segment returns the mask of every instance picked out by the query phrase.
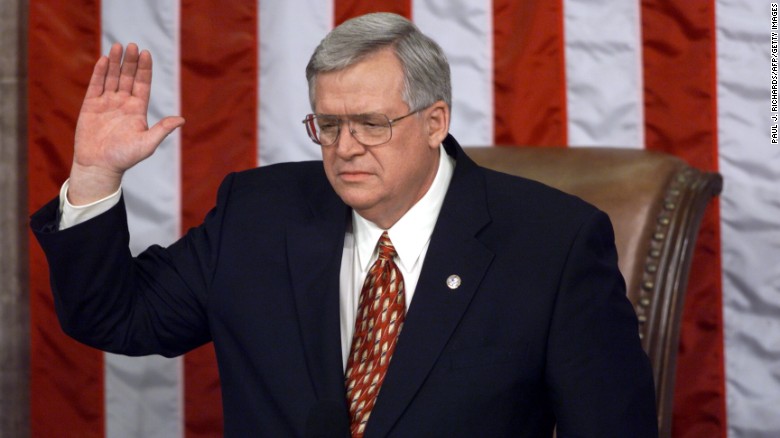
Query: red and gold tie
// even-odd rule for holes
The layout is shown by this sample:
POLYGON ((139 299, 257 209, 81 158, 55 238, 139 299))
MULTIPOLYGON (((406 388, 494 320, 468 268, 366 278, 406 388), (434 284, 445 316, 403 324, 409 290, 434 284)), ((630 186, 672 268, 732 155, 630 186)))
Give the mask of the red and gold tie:
POLYGON ((346 367, 345 378, 351 422, 352 437, 362 437, 367 422, 375 402, 397 342, 397 338, 403 324, 405 313, 404 284, 402 274, 393 260, 396 253, 386 231, 378 241, 378 258, 371 268, 366 278, 361 291, 351 348, 346 367))

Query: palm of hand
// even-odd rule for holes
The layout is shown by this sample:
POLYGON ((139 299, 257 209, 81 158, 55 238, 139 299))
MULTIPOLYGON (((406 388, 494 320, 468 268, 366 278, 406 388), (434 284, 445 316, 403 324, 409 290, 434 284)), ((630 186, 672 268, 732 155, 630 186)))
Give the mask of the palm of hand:
POLYGON ((83 166, 96 166, 120 173, 152 154, 156 146, 147 136, 146 103, 142 99, 123 92, 112 92, 84 100, 76 130, 76 161, 83 166))
POLYGON ((129 44, 122 60, 122 46, 115 43, 108 55, 97 62, 81 109, 76 129, 74 159, 74 165, 119 175, 142 160, 150 156, 166 136, 183 123, 182 117, 166 117, 150 129, 147 122, 147 112, 151 87, 152 65, 151 55, 145 51, 139 54, 137 46, 129 44))

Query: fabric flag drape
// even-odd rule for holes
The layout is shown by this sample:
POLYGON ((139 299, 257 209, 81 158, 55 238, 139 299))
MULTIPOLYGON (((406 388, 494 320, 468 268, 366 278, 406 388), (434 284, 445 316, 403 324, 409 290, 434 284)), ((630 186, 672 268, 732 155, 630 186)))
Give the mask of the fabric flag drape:
MULTIPOLYGON (((94 61, 114 42, 135 42, 153 53, 155 64, 150 123, 170 113, 185 116, 187 125, 166 139, 154 156, 128 173, 124 181, 134 253, 153 243, 168 244, 200 221, 214 202, 217 185, 227 172, 284 161, 318 159, 319 151, 308 139, 299 121, 309 111, 304 68, 313 48, 332 27, 357 14, 389 10, 407 16, 442 45, 452 65, 454 94, 452 132, 463 145, 525 145, 543 147, 621 147, 654 149, 677 155, 700 169, 720 172, 726 180, 723 195, 706 212, 693 264, 681 338, 673 427, 675 437, 780 437, 780 188, 780 146, 778 142, 778 8, 774 2, 721 0, 596 2, 583 0, 378 0, 199 2, 192 0, 123 2, 115 0, 29 0, 28 204, 32 212, 56 195, 69 170, 75 121, 94 61)), ((97 352, 64 336, 55 321, 44 256, 33 242, 29 261, 31 305, 31 418, 33 436, 116 437, 204 437, 221 435, 221 412, 218 376, 210 344, 177 359, 124 357, 97 352)))

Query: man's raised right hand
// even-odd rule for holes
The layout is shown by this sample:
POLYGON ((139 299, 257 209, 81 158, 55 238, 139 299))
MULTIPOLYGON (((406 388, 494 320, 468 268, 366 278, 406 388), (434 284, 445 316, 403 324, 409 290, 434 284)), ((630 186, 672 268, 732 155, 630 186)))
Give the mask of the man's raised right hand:
POLYGON ((78 119, 75 137, 74 155, 67 197, 72 205, 83 205, 103 198, 119 190, 123 173, 152 154, 167 135, 184 124, 184 118, 177 116, 165 117, 149 129, 147 121, 147 113, 151 89, 152 71, 152 55, 146 50, 139 53, 138 46, 130 42, 122 58, 123 46, 115 42, 111 48, 108 56, 103 56, 96 62, 78 119))

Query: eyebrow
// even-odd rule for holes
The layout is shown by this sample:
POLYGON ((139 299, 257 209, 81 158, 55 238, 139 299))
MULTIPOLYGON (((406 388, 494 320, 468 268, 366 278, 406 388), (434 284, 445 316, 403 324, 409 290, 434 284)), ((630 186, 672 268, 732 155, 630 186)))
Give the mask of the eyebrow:
POLYGON ((373 112, 351 113, 352 114, 336 114, 318 113, 314 113, 320 117, 339 117, 337 118, 346 117, 356 117, 372 115, 387 115, 384 113, 375 111, 373 112))

